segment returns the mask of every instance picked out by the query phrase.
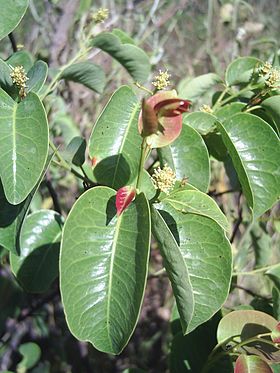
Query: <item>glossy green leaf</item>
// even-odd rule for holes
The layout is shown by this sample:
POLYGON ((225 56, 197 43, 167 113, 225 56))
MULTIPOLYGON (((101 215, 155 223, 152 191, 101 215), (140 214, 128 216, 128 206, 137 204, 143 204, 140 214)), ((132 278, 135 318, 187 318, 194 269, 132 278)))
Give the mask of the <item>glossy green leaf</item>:
POLYGON ((86 143, 85 139, 81 137, 77 136, 70 141, 70 142, 67 146, 63 154, 65 160, 72 163, 77 166, 79 166, 83 165, 85 161, 86 143))
POLYGON ((269 365, 263 360, 260 357, 256 356, 248 356, 244 354, 243 354, 238 357, 238 358, 236 362, 235 367, 234 373, 273 373, 273 372, 269 365))
MULTIPOLYGON (((228 313, 220 322, 217 331, 217 337, 218 343, 225 344, 222 346, 226 349, 229 347, 234 347, 234 345, 240 342, 244 342, 249 339, 261 334, 269 333, 274 330, 278 322, 271 316, 266 313, 253 310, 239 310, 228 313)), ((253 341, 245 347, 236 347, 240 353, 245 351, 248 353, 258 355, 268 362, 280 362, 280 350, 275 347, 274 346, 264 342, 257 338, 256 341, 253 341)), ((265 337, 265 340, 271 341, 270 335, 265 337)))
POLYGON ((32 91, 36 93, 38 93, 43 86, 46 80, 48 72, 48 65, 43 61, 40 60, 35 62, 35 63, 28 72, 27 75, 29 79, 27 82, 27 90, 28 92, 32 91))
POLYGON ((135 81, 143 82, 147 81, 151 68, 148 56, 146 54, 143 50, 134 45, 130 43, 122 43, 123 37, 121 38, 115 34, 107 32, 103 32, 94 37, 93 42, 93 46, 100 49, 108 54, 119 62, 125 68, 135 81))
POLYGON ((47 117, 43 105, 36 94, 32 92, 21 102, 17 103, 0 88, 0 146, 1 150, 0 159, 0 175, 6 197, 10 204, 19 204, 24 200, 38 182, 46 161, 48 150, 48 143, 49 139, 47 117))
POLYGON ((116 354, 120 353, 128 342, 134 330, 139 314, 146 282, 150 240, 150 216, 148 203, 142 192, 119 217, 116 216, 115 199, 115 191, 107 187, 96 187, 85 192, 74 205, 66 221, 64 228, 61 248, 60 267, 60 285, 65 313, 68 325, 71 331, 78 339, 91 342, 98 349, 105 352, 116 354))
POLYGON ((1 11, 0 16, 0 40, 2 39, 15 29, 20 22, 26 11, 28 6, 28 0, 0 0, 0 7, 1 11))
POLYGON ((203 136, 214 131, 215 129, 216 117, 213 115, 208 113, 202 112, 194 112, 184 116, 183 123, 193 128, 203 136))
POLYGON ((164 165, 166 163, 175 171, 177 180, 187 179, 187 181, 197 188, 203 191, 207 191, 208 189, 210 174, 210 165, 208 152, 205 143, 199 134, 192 128, 185 124, 183 124, 182 130, 180 136, 172 143, 168 146, 158 150, 161 160, 164 165))
POLYGON ((139 187, 138 187, 141 192, 143 192, 148 200, 152 199, 156 194, 156 190, 152 181, 151 177, 147 171, 143 169, 143 173, 141 178, 140 181, 139 187))
POLYGON ((127 86, 123 86, 114 93, 99 117, 92 131, 89 142, 89 154, 92 160, 94 158, 97 164, 93 171, 94 177, 99 184, 104 184, 112 187, 118 189, 125 185, 133 183, 137 175, 140 156, 142 139, 138 131, 138 118, 140 109, 137 98, 131 89, 127 86))
POLYGON ((159 244, 162 255, 164 259, 164 265, 171 282, 177 305, 184 334, 187 334, 206 321, 222 306, 228 294, 231 275, 231 250, 230 245, 223 231, 215 221, 207 217, 190 213, 186 214, 175 209, 167 202, 164 201, 156 206, 159 211, 154 208, 152 210, 152 227, 153 233, 159 244))
POLYGON ((229 231, 229 224, 226 217, 222 212, 214 200, 206 194, 199 191, 193 190, 179 190, 165 197, 162 201, 165 205, 167 203, 175 209, 183 214, 194 214, 199 215, 210 218, 220 225, 225 231, 229 231))
POLYGON ((223 125, 218 122, 218 127, 222 135, 225 144, 229 152, 248 203, 253 211, 254 217, 258 217, 270 208, 278 200, 280 193, 280 166, 279 162, 280 156, 280 146, 278 137, 268 124, 261 119, 253 115, 244 113, 237 114, 225 121, 223 125))
POLYGON ((20 236, 22 225, 25 219, 26 215, 28 211, 33 198, 38 189, 41 182, 47 170, 52 159, 53 155, 50 155, 47 160, 41 175, 36 185, 24 201, 17 205, 11 205, 7 200, 4 194, 2 185, 0 180, 0 245, 4 246, 8 250, 17 255, 20 253, 20 236))
POLYGON ((62 219, 60 215, 54 211, 48 210, 40 210, 29 215, 26 219, 22 228, 21 239, 21 251, 20 256, 10 253, 10 260, 11 268, 18 281, 24 289, 28 292, 38 293, 47 291, 58 274, 58 261, 62 227, 62 219))
POLYGON ((230 86, 240 84, 248 83, 251 79, 254 72, 255 70, 257 73, 257 69, 262 63, 263 62, 254 57, 239 57, 230 64, 227 68, 225 78, 227 85, 230 86))
POLYGON ((276 95, 271 97, 270 97, 262 101, 261 105, 273 118, 277 127, 278 131, 280 131, 280 95, 276 95))
POLYGON ((209 74, 205 74, 195 77, 196 78, 181 81, 178 88, 178 93, 179 97, 193 101, 195 101, 217 84, 222 82, 222 80, 217 74, 211 73, 207 73, 209 74))
POLYGON ((98 93, 102 93, 104 89, 105 83, 106 83, 105 74, 103 70, 100 66, 93 63, 89 61, 85 61, 70 65, 69 67, 62 71, 61 78, 79 83, 98 93))
POLYGON ((31 342, 27 343, 22 344, 19 348, 19 352, 23 357, 22 361, 17 365, 17 372, 21 372, 24 371, 24 372, 31 368, 39 361, 41 354, 41 350, 39 346, 35 343, 31 342))
POLYGON ((217 117, 219 121, 223 123, 226 120, 232 116, 243 111, 241 110, 243 109, 247 106, 246 105, 245 103, 237 102, 233 102, 222 107, 215 112, 215 116, 217 117))

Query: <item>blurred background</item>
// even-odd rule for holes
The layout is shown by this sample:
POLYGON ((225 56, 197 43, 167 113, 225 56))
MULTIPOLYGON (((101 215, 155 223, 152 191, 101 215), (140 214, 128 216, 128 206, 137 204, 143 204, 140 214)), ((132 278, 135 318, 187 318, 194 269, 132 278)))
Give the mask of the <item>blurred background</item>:
MULTIPOLYGON (((93 1, 89 0, 30 0, 30 7, 23 20, 13 34, 18 49, 25 49, 38 59, 46 61, 51 69, 51 73, 71 59, 80 47, 82 28, 88 13, 101 7, 109 9, 109 19, 95 27, 95 32, 119 28, 128 33, 141 48, 149 55, 153 73, 145 86, 151 87, 152 75, 157 75, 158 69, 169 71, 173 87, 179 87, 195 76, 211 72, 223 75, 227 65, 236 57, 252 55, 266 61, 279 50, 280 20, 280 0, 195 0, 118 0, 93 1)), ((2 279, 0 285, 0 330, 2 341, 0 348, 0 369, 17 363, 20 358, 16 351, 19 343, 32 340, 40 345, 42 352, 41 363, 31 371, 35 373, 59 372, 76 373, 91 372, 106 373, 121 372, 129 368, 139 368, 151 373, 168 371, 169 345, 171 334, 169 321, 173 302, 169 283, 165 277, 149 277, 144 303, 138 325, 131 341, 122 354, 117 357, 102 354, 89 345, 77 341, 69 333, 65 321, 56 283, 50 293, 38 300, 34 295, 25 296, 15 283, 9 281, 10 276, 5 273, 5 266, 1 266, 2 279)), ((61 82, 58 87, 58 95, 49 98, 46 103, 52 136, 56 139, 56 145, 67 143, 75 136, 83 135, 87 139, 94 123, 102 108, 114 90, 122 84, 133 84, 132 80, 121 66, 107 55, 95 49, 90 53, 89 58, 105 70, 107 79, 104 93, 100 96, 81 85, 69 82, 61 82)), ((61 202, 62 212, 65 216, 82 189, 71 174, 65 174, 55 168, 50 175, 61 202)), ((33 209, 44 208, 53 208, 53 200, 49 195, 47 188, 43 184, 33 203, 33 209)), ((7 37, 0 45, 0 55, 4 59, 14 52, 7 37)), ((161 258, 155 249, 152 254, 151 273, 161 268, 161 258)), ((214 190, 220 188, 215 184, 215 171, 217 176, 216 182, 221 179, 221 166, 215 165, 213 176, 214 190)), ((211 103, 206 94, 198 105, 211 103)))

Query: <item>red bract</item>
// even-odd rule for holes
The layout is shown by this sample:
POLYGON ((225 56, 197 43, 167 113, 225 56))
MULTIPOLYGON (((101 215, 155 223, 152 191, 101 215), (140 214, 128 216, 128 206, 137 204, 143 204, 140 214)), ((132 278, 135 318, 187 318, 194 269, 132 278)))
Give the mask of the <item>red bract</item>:
POLYGON ((119 216, 130 204, 135 197, 136 193, 136 191, 135 187, 131 186, 126 186, 121 188, 117 191, 116 198, 116 203, 117 215, 119 216))
POLYGON ((191 102, 187 100, 183 100, 178 98, 179 99, 169 99, 162 101, 155 105, 154 110, 158 117, 164 116, 167 117, 175 117, 183 113, 188 111, 191 102))
POLYGON ((178 98, 175 90, 167 91, 160 92, 143 101, 142 110, 139 117, 139 121, 138 125, 140 134, 147 139, 147 143, 153 148, 163 147, 173 142, 180 134, 182 127, 182 113, 188 111, 190 105, 190 101, 178 98))

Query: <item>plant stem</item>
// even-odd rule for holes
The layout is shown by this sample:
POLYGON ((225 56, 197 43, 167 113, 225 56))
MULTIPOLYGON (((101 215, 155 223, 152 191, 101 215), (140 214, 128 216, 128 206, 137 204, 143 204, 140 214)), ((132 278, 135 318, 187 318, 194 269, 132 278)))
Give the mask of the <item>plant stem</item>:
POLYGON ((280 263, 278 263, 276 264, 267 266, 250 271, 238 272, 233 272, 232 275, 234 277, 241 275, 245 275, 249 276, 251 275, 255 275, 259 273, 264 272, 271 269, 276 268, 278 268, 280 265, 280 263))
POLYGON ((151 95, 153 95, 153 92, 147 88, 143 86, 138 82, 134 82, 135 85, 140 89, 150 94, 151 95))
POLYGON ((259 84, 253 85, 248 84, 245 88, 244 88, 227 98, 226 98, 220 102, 221 107, 222 106, 229 102, 233 99, 238 97, 244 93, 250 90, 255 89, 259 87, 259 84))
POLYGON ((50 139, 49 144, 50 146, 53 150, 55 154, 55 155, 59 161, 59 162, 52 160, 52 162, 58 166, 59 166, 74 174, 75 176, 79 178, 85 182, 91 184, 89 185, 94 185, 94 182, 88 178, 86 174, 82 175, 77 171, 70 166, 63 158, 58 150, 52 141, 50 139))
POLYGON ((258 105, 254 106, 253 106, 245 110, 246 113, 250 112, 254 110, 262 108, 262 106, 258 105))
POLYGON ((46 91, 42 97, 41 100, 43 101, 55 87, 59 79, 64 71, 70 66, 78 60, 88 53, 91 48, 87 47, 87 45, 90 39, 91 35, 87 35, 87 36, 85 39, 84 44, 79 52, 66 64, 62 66, 59 70, 59 71, 54 77, 50 83, 46 91))
POLYGON ((220 95, 215 104, 213 105, 212 110, 214 110, 221 106, 221 102, 224 97, 228 91, 229 89, 227 86, 220 95))
POLYGON ((146 138, 143 138, 142 144, 141 147, 141 153, 139 165, 138 172, 137 180, 136 185, 136 189, 138 189, 141 183, 141 182, 143 171, 144 166, 146 158, 150 150, 150 148, 146 141, 146 138))

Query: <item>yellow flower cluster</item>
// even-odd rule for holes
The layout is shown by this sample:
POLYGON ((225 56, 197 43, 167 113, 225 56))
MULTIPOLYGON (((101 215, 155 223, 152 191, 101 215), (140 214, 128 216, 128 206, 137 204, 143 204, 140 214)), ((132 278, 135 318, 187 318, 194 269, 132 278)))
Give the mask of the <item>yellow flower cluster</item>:
POLYGON ((23 66, 19 66, 13 67, 10 66, 12 70, 10 74, 11 77, 13 82, 19 89, 19 93, 22 99, 23 98, 27 95, 26 90, 27 87, 26 83, 28 80, 29 79, 26 74, 25 70, 23 66))
POLYGON ((278 84, 277 83, 279 84, 280 78, 280 73, 279 69, 273 68, 269 73, 269 75, 266 81, 266 85, 269 87, 274 87, 278 84))
POLYGON ((154 173, 152 177, 152 180, 154 187, 162 192, 165 192, 167 195, 172 190, 175 184, 176 180, 176 175, 174 171, 166 164, 165 164, 162 170, 159 166, 158 168, 154 170, 154 173))
POLYGON ((105 8, 100 8, 99 10, 92 15, 92 18, 95 23, 102 23, 108 18, 109 14, 109 10, 105 8))
POLYGON ((272 88, 276 86, 277 86, 277 82, 279 85, 280 79, 280 70, 277 68, 273 68, 272 64, 268 62, 266 62, 260 67, 259 72, 259 73, 261 76, 265 76, 265 83, 268 87, 272 88))
POLYGON ((213 112, 212 108, 208 105, 205 104, 201 106, 200 109, 201 112, 204 112, 212 114, 213 112))
POLYGON ((266 61, 259 69, 259 74, 261 75, 265 75, 269 73, 272 68, 272 64, 270 62, 266 61))
POLYGON ((155 76, 155 80, 152 83, 157 90, 161 90, 165 88, 170 85, 170 81, 169 80, 171 76, 168 72, 168 70, 164 71, 159 70, 159 75, 155 76))

